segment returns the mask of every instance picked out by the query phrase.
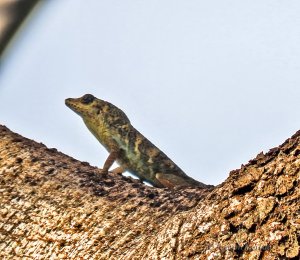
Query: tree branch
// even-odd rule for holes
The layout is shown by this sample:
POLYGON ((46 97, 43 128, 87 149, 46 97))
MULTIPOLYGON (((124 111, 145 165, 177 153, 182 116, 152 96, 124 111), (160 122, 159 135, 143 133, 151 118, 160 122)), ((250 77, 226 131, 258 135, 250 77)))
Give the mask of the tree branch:
POLYGON ((4 258, 27 257, 38 259, 59 258, 108 259, 187 259, 230 259, 237 257, 244 259, 272 259, 282 257, 294 258, 299 257, 300 223, 300 191, 299 187, 300 173, 300 130, 282 145, 266 154, 260 154, 239 170, 232 171, 227 180, 212 190, 194 189, 171 190, 148 187, 131 178, 112 173, 104 175, 100 173, 100 169, 91 166, 87 163, 78 161, 57 151, 13 133, 4 126, 0 126, 0 189, 2 194, 0 198, 0 256, 4 258))

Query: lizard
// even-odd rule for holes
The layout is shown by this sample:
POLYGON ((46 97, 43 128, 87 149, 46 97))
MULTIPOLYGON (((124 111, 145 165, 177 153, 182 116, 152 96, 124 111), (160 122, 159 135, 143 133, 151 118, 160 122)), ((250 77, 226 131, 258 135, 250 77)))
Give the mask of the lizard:
POLYGON ((158 188, 191 187, 210 188, 214 186, 207 185, 191 178, 186 174, 163 152, 145 137, 136 129, 132 125, 126 114, 120 109, 114 105, 106 101, 97 98, 90 94, 86 94, 79 98, 67 98, 64 103, 82 118, 86 126, 101 144, 105 147, 109 154, 104 164, 101 172, 107 174, 110 168, 115 161, 121 166, 112 171, 121 174, 127 171, 138 177, 142 182, 145 181, 158 188))

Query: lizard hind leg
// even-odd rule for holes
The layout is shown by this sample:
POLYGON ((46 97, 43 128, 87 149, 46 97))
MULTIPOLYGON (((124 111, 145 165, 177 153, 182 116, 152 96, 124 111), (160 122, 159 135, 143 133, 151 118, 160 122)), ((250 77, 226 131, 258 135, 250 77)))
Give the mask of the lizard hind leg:
POLYGON ((125 169, 122 167, 120 166, 116 168, 111 171, 112 173, 121 175, 124 171, 125 173, 125 169))
POLYGON ((180 187, 184 187, 189 186, 187 182, 181 177, 177 176, 178 175, 167 173, 169 174, 160 173, 156 173, 155 177, 156 177, 161 184, 165 187, 169 188, 180 187))
POLYGON ((174 180, 172 180, 172 176, 175 176, 173 175, 160 173, 156 173, 155 177, 156 177, 158 181, 162 184, 163 187, 172 188, 175 186, 177 185, 175 183, 174 185, 174 180))

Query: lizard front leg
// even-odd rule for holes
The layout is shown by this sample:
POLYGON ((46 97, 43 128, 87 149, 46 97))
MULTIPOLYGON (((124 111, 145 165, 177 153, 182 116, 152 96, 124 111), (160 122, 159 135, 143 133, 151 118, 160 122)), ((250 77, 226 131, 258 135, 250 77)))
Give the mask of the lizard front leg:
POLYGON ((120 152, 121 151, 115 150, 113 150, 109 155, 106 160, 104 164, 103 169, 102 168, 101 173, 106 174, 107 174, 109 169, 113 164, 119 156, 120 152))

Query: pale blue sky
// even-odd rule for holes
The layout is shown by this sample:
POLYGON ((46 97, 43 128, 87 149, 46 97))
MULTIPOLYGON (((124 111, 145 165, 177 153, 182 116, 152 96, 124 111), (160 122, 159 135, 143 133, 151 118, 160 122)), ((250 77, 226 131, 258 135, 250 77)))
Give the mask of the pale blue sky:
POLYGON ((125 111, 134 126, 172 158, 187 174, 205 183, 218 184, 228 176, 229 171, 238 168, 259 153, 278 145, 300 128, 300 14, 300 1, 253 0, 249 1, 202 1, 198 0, 180 1, 144 1, 54 0, 42 5, 28 20, 8 51, 0 72, 0 123, 21 134, 79 159, 101 167, 108 154, 87 129, 79 117, 63 104, 66 97, 78 97, 88 92, 113 103, 125 111))

